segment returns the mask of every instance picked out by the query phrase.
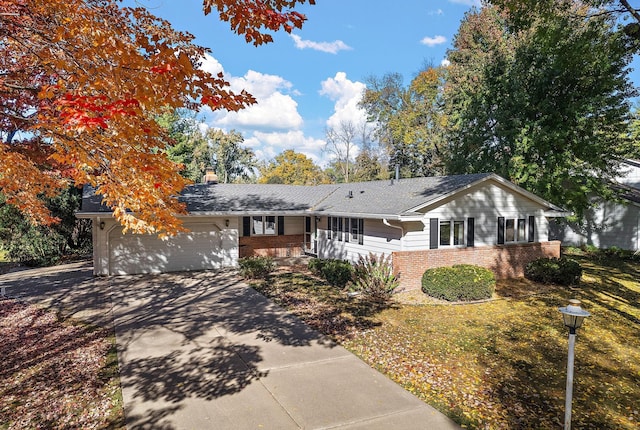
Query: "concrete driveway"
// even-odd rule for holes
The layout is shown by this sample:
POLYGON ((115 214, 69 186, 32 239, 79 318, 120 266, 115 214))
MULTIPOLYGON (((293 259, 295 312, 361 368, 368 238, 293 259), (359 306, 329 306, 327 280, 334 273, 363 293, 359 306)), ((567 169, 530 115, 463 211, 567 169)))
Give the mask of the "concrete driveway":
POLYGON ((114 324, 116 335, 127 427, 133 429, 458 429, 458 425, 418 399, 338 345, 314 331, 246 285, 231 272, 204 272, 95 278, 89 264, 74 264, 53 268, 24 271, 0 276, 0 286, 5 288, 8 295, 55 308, 64 314, 102 325, 114 324))

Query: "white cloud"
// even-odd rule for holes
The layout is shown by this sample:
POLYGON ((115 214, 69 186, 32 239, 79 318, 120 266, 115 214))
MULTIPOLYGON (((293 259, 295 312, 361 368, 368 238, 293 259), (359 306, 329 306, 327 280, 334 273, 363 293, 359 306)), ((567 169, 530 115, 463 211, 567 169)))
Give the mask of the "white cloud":
POLYGON ((299 36, 294 34, 290 34, 290 36, 294 41, 295 47, 299 49, 310 49, 314 50, 328 53, 335 54, 342 50, 350 50, 353 49, 342 41, 338 40, 331 42, 316 42, 308 40, 304 40, 299 36))
POLYGON ((257 103, 237 112, 216 111, 213 115, 212 125, 224 128, 242 128, 296 129, 302 126, 303 120, 297 110, 298 106, 297 102, 287 93, 291 92, 292 84, 279 76, 264 74, 250 70, 242 77, 229 77, 230 86, 233 91, 238 92, 244 89, 256 98, 257 103))
POLYGON ((329 78, 321 83, 322 87, 320 94, 326 96, 330 99, 335 102, 334 109, 334 114, 328 119, 326 123, 328 127, 336 128, 344 121, 351 121, 356 124, 364 122, 366 118, 366 114, 364 110, 357 105, 362 97, 363 92, 366 87, 364 83, 347 79, 345 72, 337 72, 334 78, 329 78))
POLYGON ((481 7, 481 0, 449 0, 449 2, 454 3, 461 4, 469 6, 472 6, 481 7))
POLYGON ((441 44, 445 43, 447 39, 443 36, 441 35, 437 35, 433 37, 425 37, 422 39, 420 43, 428 46, 431 47, 441 44))
POLYGON ((444 67, 448 67, 451 64, 450 61, 446 58, 441 61, 440 65, 444 67))
POLYGON ((224 72, 223 66, 219 63, 217 59, 210 55, 205 53, 200 69, 201 69, 212 74, 212 75, 216 75, 221 72, 224 72))
POLYGON ((291 149, 304 154, 310 158, 317 164, 322 165, 322 160, 320 156, 325 145, 325 141, 321 139, 305 136, 301 130, 294 130, 286 132, 263 132, 257 131, 253 132, 251 136, 245 138, 244 145, 253 149, 258 159, 265 161, 270 160, 285 150, 291 149))
MULTIPOLYGON (((266 74, 250 70, 241 77, 225 76, 230 85, 230 90, 238 92, 244 89, 253 95, 258 103, 238 112, 214 111, 204 107, 202 112, 207 119, 207 124, 201 127, 202 132, 209 128, 226 130, 235 129, 244 135, 244 146, 253 149, 258 160, 268 161, 287 149, 293 149, 306 155, 319 165, 324 165, 322 158, 325 141, 314 137, 306 136, 302 130, 303 120, 298 111, 298 105, 292 96, 297 95, 292 83, 279 76, 266 74)), ((222 65, 213 57, 205 55, 201 68, 212 73, 224 72, 222 65)), ((345 93, 350 81, 347 80, 336 85, 334 95, 338 101, 341 94, 345 93)))
POLYGON ((442 9, 439 9, 435 10, 431 10, 426 13, 431 16, 436 15, 441 16, 439 15, 444 15, 444 11, 442 9))

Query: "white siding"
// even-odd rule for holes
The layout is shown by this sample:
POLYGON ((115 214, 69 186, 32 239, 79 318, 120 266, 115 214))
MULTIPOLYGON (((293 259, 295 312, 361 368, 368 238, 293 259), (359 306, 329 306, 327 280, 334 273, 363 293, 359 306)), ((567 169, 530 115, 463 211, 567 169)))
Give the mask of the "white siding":
POLYGON ((404 251, 411 251, 428 249, 429 239, 429 229, 428 218, 425 223, 421 222, 406 222, 402 224, 405 231, 402 249, 404 251))
POLYGON ((514 218, 526 218, 530 216, 536 216, 535 235, 535 242, 547 241, 548 222, 543 214, 544 208, 539 204, 496 183, 486 182, 470 189, 464 194, 456 195, 454 199, 439 203, 436 207, 426 208, 425 212, 426 236, 425 249, 429 247, 429 240, 428 223, 430 218, 437 218, 441 220, 456 220, 465 221, 465 242, 466 240, 466 220, 470 217, 475 218, 475 246, 486 246, 495 245, 497 241, 497 217, 514 218))
POLYGON ((636 166, 637 162, 634 162, 634 164, 623 163, 621 171, 620 176, 616 178, 617 182, 636 188, 640 188, 640 167, 636 166))
MULTIPOLYGON (((343 233, 343 240, 339 241, 337 238, 327 239, 327 217, 322 217, 319 223, 318 230, 318 258, 332 258, 348 260, 352 262, 356 262, 360 255, 366 256, 371 252, 378 255, 390 255, 392 251, 400 251, 401 231, 387 226, 383 224, 382 220, 370 219, 364 219, 364 229, 363 244, 361 245, 357 242, 345 242, 343 233)), ((397 222, 392 222, 393 225, 401 225, 397 222)))
POLYGON ((550 230, 551 237, 562 241, 562 245, 571 246, 591 245, 601 248, 607 248, 615 246, 624 249, 636 251, 640 249, 640 207, 631 203, 626 205, 613 202, 601 202, 585 214, 585 220, 580 224, 555 221, 551 223, 550 230))

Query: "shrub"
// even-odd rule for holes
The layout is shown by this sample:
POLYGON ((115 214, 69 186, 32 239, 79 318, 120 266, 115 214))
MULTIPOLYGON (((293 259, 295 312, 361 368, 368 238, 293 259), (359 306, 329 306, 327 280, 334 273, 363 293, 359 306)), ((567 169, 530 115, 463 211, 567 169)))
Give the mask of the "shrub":
POLYGON ((430 296, 449 301, 465 301, 485 299, 491 297, 495 289, 495 278, 492 272, 488 269, 482 267, 471 265, 462 264, 451 267, 444 267, 429 269, 423 274, 422 281, 422 291, 430 296))
POLYGON ((254 256, 250 257, 239 258, 239 271, 241 276, 248 279, 265 278, 272 272, 274 271, 276 266, 274 261, 271 257, 263 256, 254 256))
POLYGON ((351 279, 353 272, 353 266, 347 261, 330 259, 324 261, 322 264, 321 271, 322 277, 331 285, 340 288, 344 288, 351 279))
POLYGON ((322 276, 322 269, 324 265, 327 260, 325 259, 313 258, 309 260, 308 264, 308 268, 313 274, 318 276, 322 276))
POLYGON ((325 279, 330 285, 342 288, 344 288, 351 279, 353 272, 353 266, 347 261, 336 259, 326 259, 312 258, 308 263, 308 268, 312 273, 325 279))
POLYGON ((525 269, 525 277, 533 281, 547 284, 549 283, 568 286, 578 284, 582 273, 582 267, 575 261, 562 257, 560 258, 541 258, 528 263, 525 269))
POLYGON ((353 280, 353 286, 356 291, 360 291, 363 295, 371 301, 379 303, 384 303, 388 301, 399 284, 399 279, 397 275, 393 273, 393 268, 391 262, 391 257, 377 256, 370 252, 366 258, 360 256, 358 262, 354 267, 353 280))

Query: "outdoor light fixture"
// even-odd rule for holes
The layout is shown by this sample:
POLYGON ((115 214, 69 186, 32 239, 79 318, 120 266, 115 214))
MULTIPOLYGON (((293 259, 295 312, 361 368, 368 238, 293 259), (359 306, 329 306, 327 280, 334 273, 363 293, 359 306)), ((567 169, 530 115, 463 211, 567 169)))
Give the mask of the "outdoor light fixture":
POLYGON ((571 299, 568 306, 559 308, 559 310, 562 314, 564 323, 569 329, 569 338, 566 387, 565 410, 564 430, 570 430, 571 426, 571 417, 573 382, 574 356, 576 329, 582 326, 584 319, 592 314, 582 309, 580 305, 580 301, 576 299, 571 299))
POLYGON ((102 220, 99 224, 99 228, 102 230, 104 230, 105 226, 105 222, 103 221, 102 220))
POLYGON ((225 226, 228 227, 229 227, 229 223, 230 223, 229 219, 225 219, 225 226))

